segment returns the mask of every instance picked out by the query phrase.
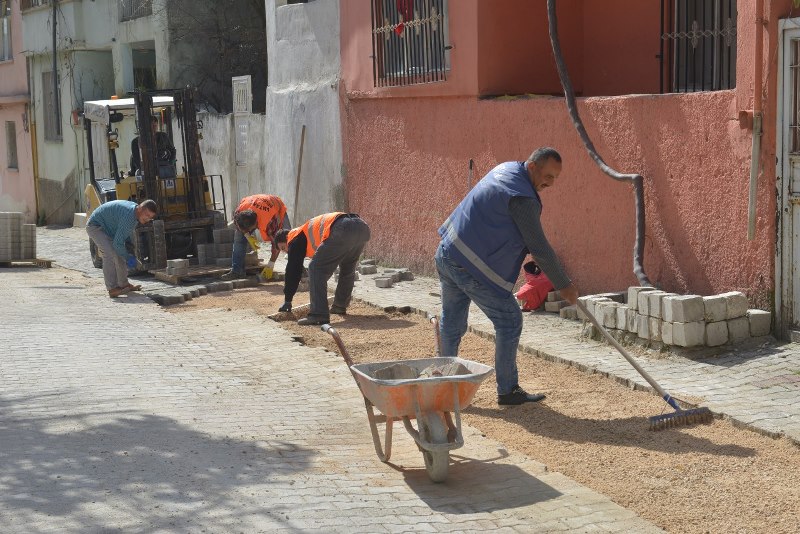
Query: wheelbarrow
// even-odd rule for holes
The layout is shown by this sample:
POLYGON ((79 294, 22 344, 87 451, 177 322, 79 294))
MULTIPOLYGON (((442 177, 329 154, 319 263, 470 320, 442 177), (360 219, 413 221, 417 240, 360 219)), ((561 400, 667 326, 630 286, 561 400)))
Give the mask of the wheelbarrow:
POLYGON ((479 363, 455 357, 441 357, 360 364, 354 364, 339 335, 334 328, 327 324, 322 326, 322 330, 332 335, 363 396, 376 453, 382 462, 389 462, 391 454, 393 422, 400 420, 421 451, 427 472, 432 482, 442 482, 447 478, 450 451, 462 447, 464 443, 461 427, 461 410, 469 406, 480 384, 494 372, 493 368, 479 363), (385 444, 382 448, 378 424, 384 424, 385 444), (416 419, 417 428, 412 424, 411 419, 416 419))

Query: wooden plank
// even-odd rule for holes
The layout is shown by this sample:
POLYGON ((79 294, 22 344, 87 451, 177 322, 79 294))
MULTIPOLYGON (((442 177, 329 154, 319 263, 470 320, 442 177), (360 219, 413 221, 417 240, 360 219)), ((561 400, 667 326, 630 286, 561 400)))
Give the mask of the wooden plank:
POLYGON ((4 261, 0 263, 0 267, 6 268, 17 267, 30 267, 51 268, 52 266, 53 260, 45 259, 19 259, 21 260, 4 261))

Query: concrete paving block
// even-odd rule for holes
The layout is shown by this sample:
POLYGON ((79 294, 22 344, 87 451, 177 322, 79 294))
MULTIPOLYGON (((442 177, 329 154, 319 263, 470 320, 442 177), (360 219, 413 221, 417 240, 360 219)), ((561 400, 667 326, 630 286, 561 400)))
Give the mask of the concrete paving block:
POLYGON ((662 341, 662 319, 654 317, 649 317, 649 322, 648 329, 651 341, 662 341))
POLYGON ((738 343, 750 338, 750 325, 748 317, 744 316, 731 319, 727 321, 728 336, 731 343, 738 343))
POLYGON ((637 334, 639 338, 650 340, 650 335, 649 328, 650 326, 649 321, 650 317, 637 312, 636 318, 637 330, 637 334))
POLYGON ((679 296, 675 293, 665 292, 647 292, 648 297, 649 315, 655 318, 663 318, 663 299, 668 297, 679 296))
POLYGON ((235 235, 235 229, 231 228, 223 228, 219 229, 213 229, 213 242, 216 244, 233 243, 235 235))
POLYGON ((562 309, 570 304, 564 300, 559 300, 561 301, 545 302, 545 311, 550 312, 558 313, 562 309))
MULTIPOLYGON (((666 292, 659 290, 655 290, 647 292, 640 292, 637 297, 638 301, 638 305, 637 310, 639 314, 645 315, 649 316, 652 315, 650 311, 650 296, 654 294, 663 294, 666 292)), ((660 299, 658 303, 660 307, 660 299)))
POLYGON ((248 287, 250 283, 249 279, 239 279, 237 280, 232 280, 231 282, 233 286, 233 289, 242 289, 248 287))
POLYGON ((757 337, 768 335, 771 331, 771 312, 757 309, 749 309, 746 315, 749 321, 750 336, 757 337))
POLYGON ((627 316, 629 309, 627 306, 628 305, 620 304, 615 308, 616 312, 616 328, 627 331, 627 316))
POLYGON ((559 310, 559 316, 564 319, 577 320, 578 318, 577 307, 574 305, 570 305, 565 307, 564 307, 559 310))
POLYGON ((640 293, 652 291, 656 290, 656 288, 648 286, 633 286, 628 288, 627 300, 626 301, 629 308, 635 311, 638 310, 638 296, 640 293))
POLYGON ((363 259, 360 261, 360 265, 371 265, 375 266, 377 265, 377 261, 374 259, 363 259))
POLYGON ((378 277, 374 279, 376 287, 381 288, 391 288, 393 284, 393 279, 390 277, 378 277))
POLYGON ((626 296, 627 296, 625 292, 608 292, 604 293, 597 294, 594 296, 607 298, 615 302, 622 304, 626 304, 626 296))
POLYGON ((671 322, 663 321, 661 325, 661 340, 664 344, 669 345, 673 345, 673 323, 671 322))
POLYGON ((180 268, 186 267, 190 266, 188 260, 184 259, 173 259, 171 260, 167 260, 167 267, 170 268, 180 268))
POLYGON ((595 302, 595 317, 602 326, 613 329, 616 328, 616 308, 618 303, 609 300, 607 301, 595 302))
POLYGON ((725 298, 726 304, 726 319, 733 319, 746 316, 748 308, 748 301, 746 296, 742 292, 734 291, 720 294, 719 296, 725 298))
POLYGON ((672 323, 672 332, 673 344, 682 347, 692 347, 704 345, 705 331, 705 323, 701 321, 695 322, 682 323, 678 322, 672 323))
POLYGON ((727 319, 727 302, 724 296, 719 295, 703 296, 704 308, 704 319, 706 323, 718 322, 727 319))
POLYGON ((87 217, 86 213, 74 213, 73 218, 73 227, 80 228, 85 228, 88 217, 87 217))
POLYGON ((362 262, 362 264, 359 268, 359 272, 364 275, 375 274, 377 274, 377 266, 368 264, 363 264, 362 262))
MULTIPOLYGON (((596 317, 595 306, 597 302, 611 302, 607 297, 598 297, 595 295, 586 295, 588 296, 579 297, 579 299, 584 305, 589 313, 596 317)), ((579 309, 578 314, 579 319, 583 320, 587 319, 579 309)))
POLYGON ((219 257, 212 261, 213 260, 208 260, 209 264, 211 265, 211 264, 215 265, 219 267, 231 267, 232 261, 233 260, 229 257, 219 257))
POLYGON ((626 313, 626 330, 631 333, 638 334, 637 319, 637 311, 628 307, 626 313))
POLYGON ((695 322, 704 320, 704 307, 703 298, 698 295, 675 295, 666 297, 662 301, 662 317, 665 321, 672 322, 680 322, 684 323, 695 322))
POLYGON ((414 274, 409 270, 406 269, 400 273, 401 275, 401 281, 413 281, 415 278, 414 274))
POLYGON ((706 323, 705 345, 709 346, 719 346, 727 343, 729 338, 727 321, 723 320, 721 321, 706 323))
POLYGON ((547 301, 550 302, 554 302, 558 301, 563 300, 563 297, 561 296, 560 291, 549 291, 547 297, 547 301))
POLYGON ((164 306, 179 304, 183 303, 186 299, 183 295, 173 294, 167 295, 162 295, 161 301, 158 303, 164 306))

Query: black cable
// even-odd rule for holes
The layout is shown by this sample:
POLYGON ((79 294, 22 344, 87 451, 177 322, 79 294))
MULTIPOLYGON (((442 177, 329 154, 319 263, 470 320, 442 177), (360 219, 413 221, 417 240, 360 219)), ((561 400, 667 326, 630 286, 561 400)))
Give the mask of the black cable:
POLYGON ((559 76, 564 92, 568 110, 572 121, 588 153, 602 171, 615 180, 631 182, 634 188, 635 198, 636 233, 633 255, 633 270, 641 286, 652 286, 643 268, 645 224, 643 177, 638 174, 622 174, 608 166, 598 154, 586 131, 577 109, 574 92, 563 58, 557 29, 556 0, 547 0, 548 17, 550 38, 559 76))

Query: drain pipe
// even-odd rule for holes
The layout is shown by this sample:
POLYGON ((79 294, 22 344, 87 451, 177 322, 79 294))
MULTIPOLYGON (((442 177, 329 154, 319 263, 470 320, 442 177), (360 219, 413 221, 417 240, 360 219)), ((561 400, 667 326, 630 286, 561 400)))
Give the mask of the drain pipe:
POLYGON ((759 173, 762 131, 762 94, 763 72, 763 0, 756 0, 756 22, 754 85, 753 112, 752 145, 749 187, 747 240, 755 239, 756 215, 757 179, 759 173))

